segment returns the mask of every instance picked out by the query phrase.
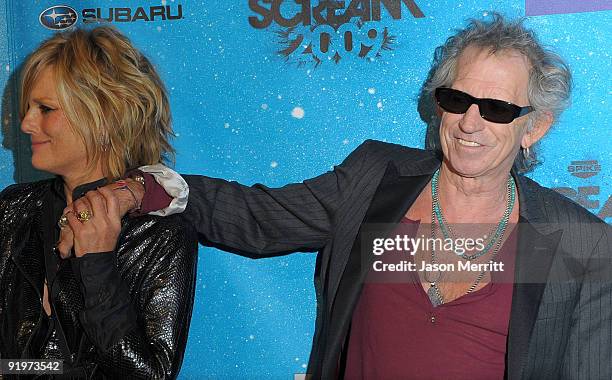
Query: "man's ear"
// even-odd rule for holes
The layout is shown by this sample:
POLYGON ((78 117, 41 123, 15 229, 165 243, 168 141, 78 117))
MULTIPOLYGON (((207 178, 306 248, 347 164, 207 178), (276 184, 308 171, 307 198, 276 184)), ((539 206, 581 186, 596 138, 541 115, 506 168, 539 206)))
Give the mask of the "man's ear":
POLYGON ((436 114, 439 120, 441 120, 444 110, 436 103, 434 103, 435 109, 436 114))
POLYGON ((548 131, 552 125, 554 120, 553 116, 551 112, 545 112, 539 116, 536 120, 532 129, 525 132, 521 141, 521 146, 524 148, 528 148, 540 140, 548 131))

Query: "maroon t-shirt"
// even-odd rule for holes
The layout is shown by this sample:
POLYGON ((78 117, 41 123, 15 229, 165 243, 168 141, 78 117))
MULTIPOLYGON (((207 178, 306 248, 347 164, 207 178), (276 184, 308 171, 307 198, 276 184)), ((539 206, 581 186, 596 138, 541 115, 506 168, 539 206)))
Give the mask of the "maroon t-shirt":
MULTIPOLYGON (((415 271, 406 272, 401 274, 409 277, 411 281, 384 283, 367 280, 353 315, 348 346, 345 378, 353 379, 504 379, 506 344, 512 297, 516 233, 513 232, 498 253, 496 260, 504 263, 504 276, 492 271, 492 281, 481 289, 434 308, 425 292, 415 271)), ((401 223, 418 223, 404 218, 401 223)))

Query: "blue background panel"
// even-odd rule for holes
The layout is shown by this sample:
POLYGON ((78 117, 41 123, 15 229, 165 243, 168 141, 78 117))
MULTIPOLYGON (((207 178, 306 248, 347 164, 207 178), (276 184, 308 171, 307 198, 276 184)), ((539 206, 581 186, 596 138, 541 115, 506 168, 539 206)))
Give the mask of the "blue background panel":
MULTIPOLYGON (((345 51, 338 36, 331 41, 341 58, 336 62, 317 51, 318 61, 300 45, 292 55, 284 56, 278 52, 288 47, 285 36, 316 40, 325 25, 298 25, 291 30, 273 21, 267 28, 253 28, 248 17, 262 19, 245 0, 87 1, 42 1, 26 2, 10 0, 0 3, 0 83, 3 89, 2 134, 3 147, 0 151, 0 189, 14 182, 30 181, 42 176, 29 166, 29 140, 19 132, 15 111, 17 69, 28 53, 55 32, 42 27, 38 16, 47 8, 58 5, 71 6, 79 16, 76 26, 84 26, 82 15, 98 11, 105 19, 119 8, 128 8, 131 17, 143 11, 149 18, 151 7, 163 6, 170 15, 182 14, 182 18, 128 21, 115 20, 111 23, 125 33, 155 63, 170 93, 175 132, 176 170, 185 173, 197 173, 239 181, 246 184, 261 183, 275 187, 312 177, 330 169, 365 139, 371 138, 416 147, 424 147, 426 124, 418 110, 420 91, 431 66, 434 49, 470 18, 484 18, 493 10, 512 18, 525 16, 525 2, 505 0, 413 1, 424 17, 414 17, 407 5, 412 2, 397 0, 402 16, 396 19, 382 5, 381 20, 362 23, 353 18, 350 22, 356 41, 378 47, 365 59, 345 51), (377 30, 377 38, 367 37, 370 29, 377 30), (379 41, 386 31, 387 39, 379 41)), ((304 373, 313 333, 316 301, 312 284, 315 254, 301 254, 256 261, 201 247, 195 305, 181 378, 292 378, 294 373, 304 373)), ((541 41, 567 59, 575 78, 572 105, 544 139, 539 149, 544 162, 529 176, 572 197, 606 220, 612 222, 611 175, 612 156, 610 118, 612 99, 610 46, 612 13, 608 11, 573 13, 559 1, 551 3, 550 12, 526 18, 526 24, 535 30, 541 41)), ((281 1, 280 12, 287 19, 302 9, 294 1, 281 1)), ((255 3, 268 9, 271 5, 260 0, 255 3)))

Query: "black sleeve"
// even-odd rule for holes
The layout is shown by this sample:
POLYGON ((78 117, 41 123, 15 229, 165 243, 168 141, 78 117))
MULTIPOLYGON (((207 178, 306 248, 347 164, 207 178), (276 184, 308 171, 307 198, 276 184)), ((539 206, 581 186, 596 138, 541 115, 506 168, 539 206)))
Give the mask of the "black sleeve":
POLYGON ((136 312, 132 304, 129 292, 116 267, 114 251, 103 253, 91 253, 78 258, 71 258, 72 268, 79 283, 84 300, 84 308, 80 313, 80 321, 87 335, 97 348, 102 352, 107 350, 129 332, 137 327, 136 312))

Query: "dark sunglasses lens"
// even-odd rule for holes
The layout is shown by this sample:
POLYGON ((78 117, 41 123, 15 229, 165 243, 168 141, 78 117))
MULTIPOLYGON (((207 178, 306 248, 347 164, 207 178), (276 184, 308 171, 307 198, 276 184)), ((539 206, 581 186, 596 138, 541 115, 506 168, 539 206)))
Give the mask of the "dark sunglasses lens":
POLYGON ((472 103, 472 101, 468 95, 459 91, 447 88, 438 88, 436 91, 436 99, 438 103, 445 111, 458 114, 465 113, 469 108, 472 103))
POLYGON ((491 122, 507 124, 511 122, 520 115, 521 108, 517 106, 500 100, 490 99, 476 99, 467 94, 455 89, 447 88, 437 88, 435 94, 437 102, 441 108, 450 113, 461 114, 466 112, 472 104, 477 103, 479 108, 479 112, 484 119, 491 122))
POLYGON ((517 115, 517 111, 513 105, 506 103, 502 101, 489 99, 486 99, 481 101, 479 106, 480 112, 483 118, 489 121, 497 123, 509 123, 513 121, 517 115))

